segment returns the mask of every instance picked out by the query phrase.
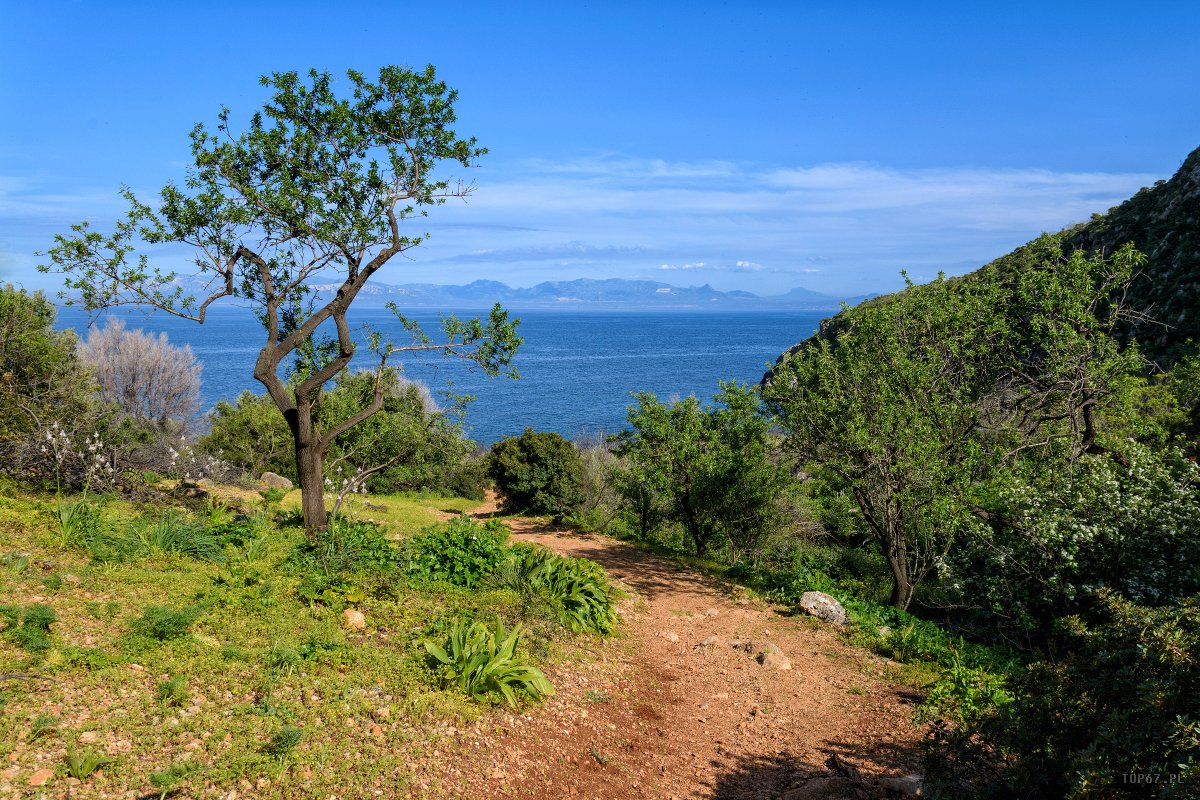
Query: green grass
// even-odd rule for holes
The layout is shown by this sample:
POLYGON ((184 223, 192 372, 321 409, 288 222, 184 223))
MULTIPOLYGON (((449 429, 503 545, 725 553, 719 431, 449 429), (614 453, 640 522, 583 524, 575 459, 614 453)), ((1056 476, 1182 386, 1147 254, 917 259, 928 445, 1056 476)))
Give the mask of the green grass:
MULTIPOLYGON (((0 592, 5 604, 22 608, 44 603, 57 617, 47 630, 48 649, 28 652, 11 637, 0 635, 0 671, 36 675, 37 679, 0 682, 0 759, 15 753, 19 782, 40 768, 85 772, 88 796, 179 792, 183 796, 204 795, 206 784, 226 791, 250 782, 255 797, 274 798, 342 796, 349 787, 380 785, 399 790, 410 780, 411 764, 436 746, 450 759, 450 746, 430 732, 441 724, 463 725, 491 712, 457 689, 447 691, 429 665, 423 641, 435 621, 492 616, 515 620, 516 600, 508 593, 439 585, 414 588, 397 578, 356 605, 367 618, 369 635, 344 628, 340 605, 307 602, 296 592, 302 576, 286 562, 303 538, 301 529, 265 524, 255 537, 225 546, 218 561, 155 548, 125 560, 95 561, 84 547, 65 544, 56 526, 54 498, 16 493, 0 498, 0 592), (391 711, 380 737, 346 720, 366 720, 382 705, 391 711), (115 759, 90 771, 92 755, 115 759), (64 764, 63 752, 74 756, 75 766, 64 764)), ((360 509, 356 498, 350 513, 384 523, 389 537, 404 539, 438 520, 431 508, 456 513, 478 505, 470 500, 396 494, 368 499, 388 510, 360 509)), ((159 519, 163 509, 109 499, 102 505, 106 524, 117 531, 141 518, 159 519)), ((558 645, 537 652, 538 665, 564 652, 558 645)), ((192 522, 202 519, 201 509, 173 512, 192 522)), ((299 497, 295 491, 282 501, 285 509, 299 497)))

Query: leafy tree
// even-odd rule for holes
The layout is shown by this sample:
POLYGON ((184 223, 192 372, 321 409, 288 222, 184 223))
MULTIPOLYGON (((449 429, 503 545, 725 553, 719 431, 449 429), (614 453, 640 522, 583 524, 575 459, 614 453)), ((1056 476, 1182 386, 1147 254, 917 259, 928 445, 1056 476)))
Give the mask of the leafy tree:
MULTIPOLYGON (((50 479, 57 471, 61 480, 66 465, 55 457, 70 449, 73 454, 80 449, 76 444, 93 433, 104 415, 93 399, 95 382, 76 355, 76 337, 72 332, 54 330, 55 308, 41 293, 29 293, 7 285, 0 287, 0 470, 22 478, 50 479), (70 446, 63 444, 64 439, 70 439, 70 446)), ((72 466, 77 467, 76 459, 72 458, 72 466)))
MULTIPOLYGON (((331 445, 326 462, 331 484, 351 481, 376 493, 428 489, 458 491, 469 490, 465 476, 476 448, 453 419, 438 409, 424 386, 406 380, 390 366, 382 374, 384 401, 380 410, 362 423, 343 432, 331 445)), ((219 402, 210 416, 211 430, 199 441, 203 451, 255 475, 268 470, 296 479, 292 436, 269 396, 244 392, 235 403, 219 402)), ((328 430, 370 403, 378 377, 373 371, 343 372, 334 387, 324 392, 314 413, 319 424, 328 430)))
POLYGON ((330 73, 310 71, 307 82, 294 72, 275 73, 261 80, 273 95, 242 132, 235 132, 228 109, 221 110, 216 134, 197 124, 191 135, 194 164, 182 187, 172 183, 162 189, 155 209, 124 189, 131 209, 106 235, 81 222, 68 234, 56 236, 43 269, 62 271, 66 288, 89 310, 127 303, 147 305, 203 324, 209 306, 224 298, 237 298, 255 308, 267 335, 253 372, 285 419, 292 437, 306 530, 321 530, 328 524, 323 489, 325 456, 335 439, 382 408, 385 397, 383 375, 388 357, 401 352, 433 351, 466 359, 493 375, 508 369, 517 345, 516 324, 497 304, 486 321, 445 319, 437 342, 392 306, 412 342, 398 347, 375 335, 372 342, 380 357, 379 378, 370 402, 337 424, 324 429, 315 414, 324 386, 342 372, 356 352, 347 313, 366 283, 399 256, 423 241, 402 231, 406 222, 449 197, 466 197, 471 187, 433 178, 437 166, 449 160, 470 167, 486 150, 454 133, 456 92, 437 80, 432 66, 420 71, 387 65, 374 83, 349 70, 350 96, 337 96, 330 73), (181 284, 172 271, 152 267, 142 245, 182 245, 192 248, 197 272, 193 280, 181 284), (327 297, 314 295, 310 283, 331 280, 337 288, 327 297), (337 335, 326 339, 320 328, 331 322, 337 335), (299 380, 286 381, 289 358, 299 380))
POLYGON ((1127 246, 1110 258, 1074 253, 1064 258, 1059 238, 1045 235, 1007 260, 1008 272, 985 271, 958 281, 939 280, 844 312, 824 334, 806 342, 784 358, 766 380, 765 397, 782 420, 797 456, 850 490, 893 573, 892 605, 906 609, 923 577, 944 566, 947 553, 962 533, 999 520, 981 499, 981 486, 1001 469, 1026 459, 1061 465, 1091 453, 1125 460, 1117 433, 1138 421, 1131 405, 1142 361, 1134 348, 1121 348, 1112 333, 1129 314, 1118 298, 1142 257, 1127 246))
POLYGON ((583 500, 583 461, 572 443, 554 432, 536 432, 528 428, 520 436, 504 438, 494 444, 487 461, 488 474, 495 482, 507 512, 527 512, 550 515, 560 520, 576 512, 583 500))
POLYGON ((714 545, 726 545, 735 553, 754 549, 764 536, 780 523, 780 502, 791 481, 789 470, 773 451, 767 419, 761 414, 758 394, 753 388, 723 382, 714 407, 703 408, 694 396, 666 406, 650 393, 637 394, 637 405, 629 409, 630 428, 617 436, 618 453, 628 459, 627 473, 618 485, 631 507, 635 509, 643 526, 654 520, 654 498, 661 498, 667 518, 682 524, 698 555, 706 556, 714 545))
POLYGON ((925 286, 913 286, 883 302, 844 312, 839 329, 832 336, 810 340, 779 367, 763 392, 768 403, 780 416, 788 434, 788 444, 798 457, 849 488, 890 567, 894 581, 890 604, 906 609, 917 584, 938 563, 956 532, 973 523, 965 496, 985 471, 990 455, 975 436, 980 428, 980 402, 997 377, 991 355, 1004 331, 994 329, 995 286, 981 283, 960 289, 941 279, 925 286))

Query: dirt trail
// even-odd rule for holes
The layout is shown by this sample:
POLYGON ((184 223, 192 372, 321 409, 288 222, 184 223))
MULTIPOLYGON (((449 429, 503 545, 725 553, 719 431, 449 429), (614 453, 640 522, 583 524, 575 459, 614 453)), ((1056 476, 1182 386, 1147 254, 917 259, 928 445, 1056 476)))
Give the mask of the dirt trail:
MULTIPOLYGON (((607 537, 543 528, 528 520, 509 521, 516 540, 539 543, 561 554, 593 559, 629 590, 619 637, 596 646, 590 663, 573 663, 549 674, 558 694, 539 707, 476 726, 456 736, 463 757, 449 775, 427 776, 428 784, 465 798, 754 798, 867 798, 904 796, 888 780, 914 772, 922 730, 911 722, 915 697, 910 689, 887 681, 885 661, 847 645, 822 622, 782 615, 779 610, 751 601, 734 588, 607 537), (754 653, 733 649, 733 640, 769 641, 779 648, 792 667, 784 670, 758 664, 754 653)), ((481 516, 495 510, 492 503, 475 512, 481 516)))

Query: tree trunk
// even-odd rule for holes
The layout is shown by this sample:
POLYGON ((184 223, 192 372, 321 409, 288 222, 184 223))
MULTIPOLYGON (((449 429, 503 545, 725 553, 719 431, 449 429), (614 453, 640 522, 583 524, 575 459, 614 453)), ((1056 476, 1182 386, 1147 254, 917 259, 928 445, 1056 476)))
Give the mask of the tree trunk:
POLYGON ((906 610, 911 599, 912 587, 909 579, 906 550, 902 538, 893 534, 890 538, 892 542, 885 543, 884 550, 886 558, 892 571, 893 579, 893 585, 888 605, 900 610, 906 610))
POLYGON ((326 530, 328 526, 328 515, 325 507, 323 462, 325 453, 320 437, 314 429, 311 402, 298 402, 295 410, 285 415, 293 434, 297 473, 301 491, 301 500, 304 528, 307 535, 326 530))

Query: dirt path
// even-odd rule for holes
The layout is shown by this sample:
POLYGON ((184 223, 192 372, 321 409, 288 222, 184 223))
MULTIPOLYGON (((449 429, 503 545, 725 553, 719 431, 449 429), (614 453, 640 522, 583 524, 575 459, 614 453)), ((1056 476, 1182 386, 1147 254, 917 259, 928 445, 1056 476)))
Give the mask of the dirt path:
POLYGON ((824 625, 807 618, 784 616, 777 610, 747 599, 734 588, 607 537, 541 528, 528 520, 509 521, 515 539, 542 544, 561 554, 593 559, 629 590, 619 637, 597 646, 590 663, 574 663, 548 675, 557 688, 556 696, 525 714, 495 717, 456 736, 463 757, 450 775, 428 776, 430 784, 463 798, 691 798, 808 800, 818 798, 868 798, 904 796, 894 778, 914 772, 922 731, 911 722, 915 697, 910 689, 887 682, 885 661, 850 647, 824 625), (774 643, 790 663, 790 670, 758 664, 754 653, 730 647, 737 639, 774 643))

